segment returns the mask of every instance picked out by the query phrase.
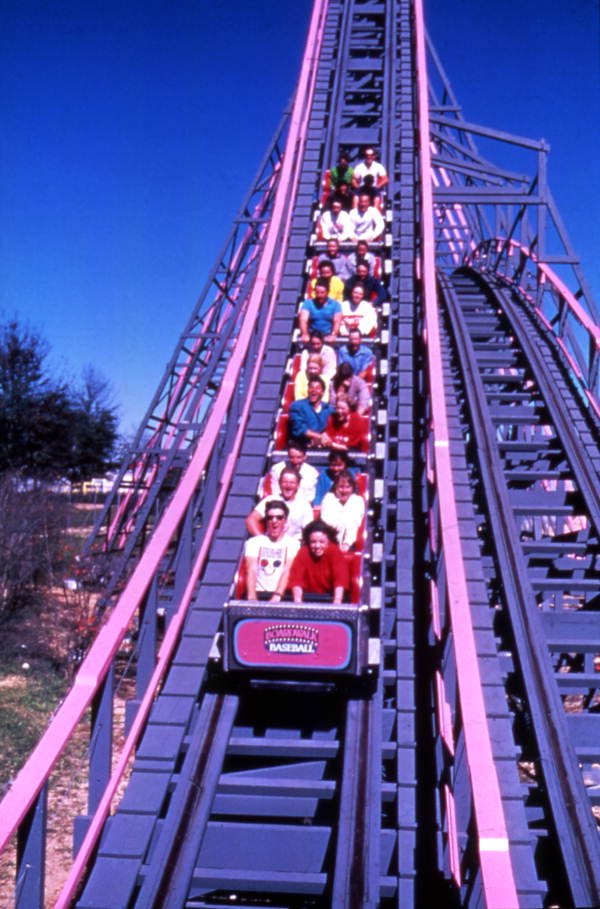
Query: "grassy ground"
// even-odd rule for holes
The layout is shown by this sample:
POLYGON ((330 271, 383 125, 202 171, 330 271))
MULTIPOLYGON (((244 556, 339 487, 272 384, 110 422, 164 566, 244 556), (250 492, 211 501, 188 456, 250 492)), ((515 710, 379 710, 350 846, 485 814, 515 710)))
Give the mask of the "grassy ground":
POLYGON ((0 648, 0 658, 2 667, 0 674, 0 792, 3 790, 22 764, 24 759, 30 752, 46 727, 49 713, 59 701, 65 689, 66 681, 64 674, 58 672, 46 659, 29 656, 27 649, 22 649, 21 654, 8 660, 2 659, 0 648))

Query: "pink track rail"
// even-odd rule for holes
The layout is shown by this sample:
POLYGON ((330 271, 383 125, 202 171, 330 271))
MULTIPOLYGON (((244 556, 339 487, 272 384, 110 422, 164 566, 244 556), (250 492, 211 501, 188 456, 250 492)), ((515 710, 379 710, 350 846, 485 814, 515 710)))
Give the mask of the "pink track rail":
MULTIPOLYGON (((444 209, 439 205, 435 206, 436 216, 447 223, 441 228, 445 237, 453 259, 457 267, 462 262, 466 244, 472 250, 475 246, 462 204, 454 203, 444 209), (467 234, 470 238, 466 240, 467 234)), ((452 182, 446 168, 438 166, 431 169, 433 183, 436 188, 440 186, 447 188, 451 186, 452 182)), ((430 151, 434 152, 435 144, 430 141, 430 151)))
POLYGON ((465 568, 454 489, 446 408, 435 275, 432 174, 430 148, 428 86, 426 67, 425 36, 422 0, 415 0, 416 49, 419 110, 419 151, 421 182, 421 207, 420 218, 422 249, 421 271, 425 305, 426 339, 434 441, 434 467, 437 484, 442 542, 445 554, 449 607, 455 644, 457 681, 472 792, 473 810, 477 830, 480 870, 487 909, 516 909, 519 903, 510 854, 506 823, 498 778, 494 762, 470 611, 465 568))
POLYGON ((118 762, 56 906, 67 906, 88 861, 129 758, 138 741, 158 687, 168 667, 192 594, 194 584, 206 560, 211 533, 216 526, 232 478, 247 422, 253 394, 268 341, 268 326, 275 308, 293 210, 291 202, 298 182, 316 77, 317 65, 323 36, 328 0, 317 0, 314 7, 287 139, 280 180, 257 274, 241 329, 202 439, 155 531, 114 608, 77 673, 73 686, 60 706, 44 735, 0 804, 0 851, 4 848, 21 823, 49 776, 75 728, 101 685, 123 637, 149 588, 152 579, 206 467, 236 390, 241 369, 268 283, 272 262, 276 261, 274 277, 270 283, 269 315, 233 450, 223 471, 218 504, 211 518, 210 531, 198 555, 181 604, 160 649, 158 663, 118 762))

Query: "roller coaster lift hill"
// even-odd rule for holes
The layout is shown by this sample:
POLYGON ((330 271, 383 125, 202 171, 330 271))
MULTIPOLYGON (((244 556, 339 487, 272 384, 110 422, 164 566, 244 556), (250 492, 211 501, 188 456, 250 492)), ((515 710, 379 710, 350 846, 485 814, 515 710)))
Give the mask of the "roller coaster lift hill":
MULTIPOLYGON (((0 803, 0 849, 16 852, 16 909, 44 907, 56 766, 81 727, 89 729, 86 805, 73 822, 74 854, 55 909, 196 909, 229 905, 299 909, 445 906, 496 909, 600 906, 600 585, 600 319, 547 183, 547 146, 466 120, 425 28, 422 0, 314 0, 297 89, 173 354, 85 549, 89 585, 99 591, 99 631, 47 730, 0 803), (352 422, 361 441, 347 453, 363 519, 341 557, 349 575, 342 603, 304 593, 304 602, 247 600, 246 523, 279 463, 286 461, 305 340, 305 302, 327 244, 331 167, 344 153, 354 167, 369 149, 378 155, 370 217, 377 230, 369 246, 376 327, 361 337, 370 403, 352 422), (524 161, 522 174, 503 167, 502 157, 524 161), (126 686, 125 716, 117 707, 126 686)), ((328 448, 308 444, 304 463, 326 475, 328 448)), ((326 344, 338 354, 346 346, 336 320, 326 344)), ((354 252, 351 232, 340 241, 338 259, 354 252)), ((341 232, 365 205, 335 219, 341 232)), ((358 187, 347 180, 341 214, 358 187)), ((343 300, 341 322, 359 312, 343 300)))

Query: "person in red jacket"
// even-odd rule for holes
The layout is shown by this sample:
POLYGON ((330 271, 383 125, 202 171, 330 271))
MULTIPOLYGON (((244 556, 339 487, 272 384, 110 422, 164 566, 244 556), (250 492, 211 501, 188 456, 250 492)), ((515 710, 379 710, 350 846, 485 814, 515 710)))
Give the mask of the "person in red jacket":
POLYGON ((314 596, 321 598, 325 596, 332 597, 332 604, 341 604, 345 594, 349 588, 348 579, 348 566, 343 554, 336 542, 335 530, 320 520, 315 520, 304 528, 303 537, 304 543, 295 557, 289 574, 289 585, 292 589, 293 602, 300 603, 314 596))
POLYGON ((329 416, 324 431, 321 435, 321 442, 322 446, 340 450, 358 449, 364 450, 366 446, 366 429, 365 422, 357 412, 352 411, 350 403, 347 397, 338 394, 335 403, 335 412, 329 416))

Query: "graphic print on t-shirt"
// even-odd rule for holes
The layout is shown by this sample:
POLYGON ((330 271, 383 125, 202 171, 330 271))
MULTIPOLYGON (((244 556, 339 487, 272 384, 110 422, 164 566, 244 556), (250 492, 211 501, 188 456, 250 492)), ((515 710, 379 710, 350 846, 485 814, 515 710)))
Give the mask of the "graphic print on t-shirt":
POLYGON ((283 565, 284 565, 286 556, 286 544, 270 543, 261 545, 259 551, 257 565, 257 588, 270 591, 274 590, 283 565))

